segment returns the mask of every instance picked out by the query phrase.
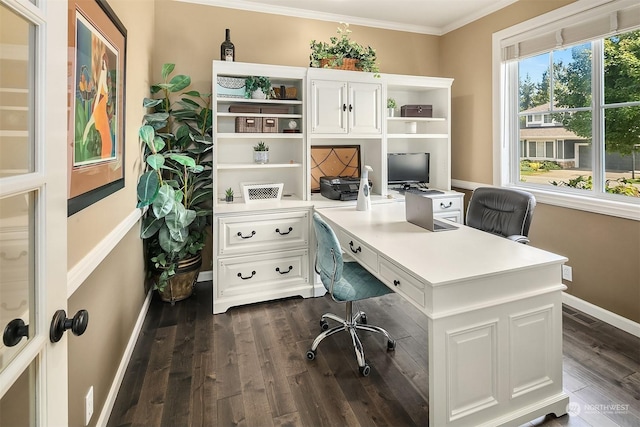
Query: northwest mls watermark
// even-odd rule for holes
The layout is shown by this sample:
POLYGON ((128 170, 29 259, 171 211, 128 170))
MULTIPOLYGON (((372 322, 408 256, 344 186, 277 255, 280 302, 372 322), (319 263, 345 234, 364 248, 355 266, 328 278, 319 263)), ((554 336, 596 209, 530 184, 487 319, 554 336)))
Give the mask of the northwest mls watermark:
POLYGON ((596 413, 603 414, 629 414, 629 404, 607 403, 609 404, 582 404, 574 402, 570 402, 567 406, 567 413, 571 416, 576 416, 581 413, 588 414, 592 414, 596 413))

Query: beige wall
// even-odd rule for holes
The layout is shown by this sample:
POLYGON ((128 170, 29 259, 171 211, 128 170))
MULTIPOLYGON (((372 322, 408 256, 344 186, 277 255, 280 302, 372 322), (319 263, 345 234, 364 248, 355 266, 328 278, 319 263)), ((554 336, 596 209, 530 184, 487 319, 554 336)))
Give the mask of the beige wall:
MULTIPOLYGON (((225 27, 230 29, 238 61, 300 66, 307 66, 310 39, 326 39, 335 33, 337 23, 291 18, 161 0, 108 0, 128 31, 126 109, 126 188, 68 218, 68 261, 71 269, 132 211, 136 201, 135 190, 139 168, 137 130, 144 112, 140 103, 148 93, 149 83, 158 81, 160 66, 166 62, 175 62, 177 72, 191 75, 194 89, 211 92, 211 61, 218 58, 225 27)), ((490 184, 492 179, 491 34, 496 31, 572 2, 568 0, 523 0, 507 8, 441 37, 352 26, 354 39, 377 48, 381 72, 454 77, 453 106, 452 163, 454 179, 490 184)), ((89 385, 95 386, 95 414, 91 425, 95 425, 144 299, 142 249, 135 226, 69 300, 69 314, 85 307, 90 313, 90 325, 84 336, 69 338, 69 399, 70 425, 83 425, 82 403, 89 385)), ((539 204, 530 234, 535 245, 567 256, 574 269, 574 279, 569 288, 570 293, 635 321, 640 322, 640 267, 636 257, 640 250, 640 222, 631 221, 539 204)), ((204 259, 211 259, 210 245, 204 259)))
MULTIPOLYGON (((566 282, 569 294, 613 312, 636 322, 640 322, 640 264, 637 259, 640 252, 640 222, 539 204, 534 216, 530 234, 534 245, 569 257, 568 265, 573 266, 573 282, 566 282)), ((460 180, 492 185, 493 158, 492 111, 492 33, 573 2, 569 0, 522 0, 495 13, 443 36, 440 44, 441 74, 455 78, 452 90, 452 178, 460 180)))
MULTIPOLYGON (((69 300, 67 313, 71 316, 79 309, 88 309, 90 320, 87 331, 80 337, 69 336, 69 414, 70 426, 84 426, 84 397, 90 386, 94 385, 94 414, 90 425, 95 425, 142 306, 145 299, 142 243, 138 236, 139 227, 135 225, 69 300)), ((77 264, 135 209, 137 178, 139 174, 139 149, 137 133, 143 113, 142 99, 149 94, 149 77, 151 70, 151 54, 153 43, 154 0, 107 0, 127 30, 126 85, 125 188, 77 213, 68 219, 68 264, 70 268, 77 264)))

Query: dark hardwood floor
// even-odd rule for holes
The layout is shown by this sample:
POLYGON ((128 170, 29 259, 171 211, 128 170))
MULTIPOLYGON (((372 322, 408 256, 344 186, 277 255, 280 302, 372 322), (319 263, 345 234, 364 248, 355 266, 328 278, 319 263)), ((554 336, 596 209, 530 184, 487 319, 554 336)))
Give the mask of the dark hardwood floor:
MULTIPOLYGON (((322 341, 315 361, 306 361, 305 354, 319 330, 319 317, 328 310, 342 316, 344 306, 332 302, 329 297, 305 299, 297 298, 233 308, 223 314, 212 315, 212 292, 210 283, 198 283, 194 296, 173 306, 154 297, 107 426, 332 426, 426 426, 428 422, 428 394, 426 317, 395 294, 360 302, 357 307, 366 311, 370 323, 385 327, 397 341, 396 351, 387 353, 385 337, 364 332, 360 334, 372 370, 368 377, 360 376, 348 334, 341 333, 322 341)), ((565 306, 563 315, 564 345, 564 387, 574 405, 569 415, 541 417, 525 426, 640 426, 640 339, 565 306)))

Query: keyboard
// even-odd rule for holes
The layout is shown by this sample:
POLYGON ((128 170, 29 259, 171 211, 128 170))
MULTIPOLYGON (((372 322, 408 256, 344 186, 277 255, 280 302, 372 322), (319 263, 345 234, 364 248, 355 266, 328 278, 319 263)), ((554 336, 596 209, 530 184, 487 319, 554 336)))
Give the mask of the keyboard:
POLYGON ((407 190, 401 189, 396 190, 400 193, 404 195, 407 192, 415 194, 429 195, 438 194, 444 194, 444 192, 439 190, 422 188, 411 188, 407 190))

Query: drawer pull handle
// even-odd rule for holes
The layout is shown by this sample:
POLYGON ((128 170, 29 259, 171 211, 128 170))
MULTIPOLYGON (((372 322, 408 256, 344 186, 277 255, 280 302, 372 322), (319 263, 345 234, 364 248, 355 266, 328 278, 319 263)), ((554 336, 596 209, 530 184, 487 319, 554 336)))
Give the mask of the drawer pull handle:
POLYGON ((350 241, 349 245, 352 252, 355 253, 361 252, 361 246, 357 246, 359 247, 355 249, 353 248, 354 244, 353 241, 350 241))
POLYGON ((445 205, 445 204, 441 202, 440 205, 440 206, 442 209, 446 209, 452 207, 452 201, 451 201, 447 204, 449 205, 445 205))
POLYGON ((245 236, 242 235, 242 232, 238 232, 237 235, 239 237, 243 239, 247 239, 253 237, 256 233, 256 231, 254 229, 251 233, 251 235, 245 236))
POLYGON ((395 278, 393 282, 394 286, 398 286, 400 285, 400 281, 396 279, 395 278))
POLYGON ((282 275, 285 274, 287 274, 292 271, 293 267, 294 266, 290 265, 287 271, 281 271, 279 267, 276 267, 275 271, 282 275))
POLYGON ((288 231, 284 232, 281 232, 279 228, 276 228, 275 232, 279 233, 281 235, 286 235, 290 233, 293 229, 292 227, 288 227, 288 231))
POLYGON ((239 272, 237 275, 237 277, 241 278, 243 280, 247 280, 252 278, 256 273, 255 269, 254 271, 251 272, 251 276, 245 277, 242 276, 242 273, 239 272))

